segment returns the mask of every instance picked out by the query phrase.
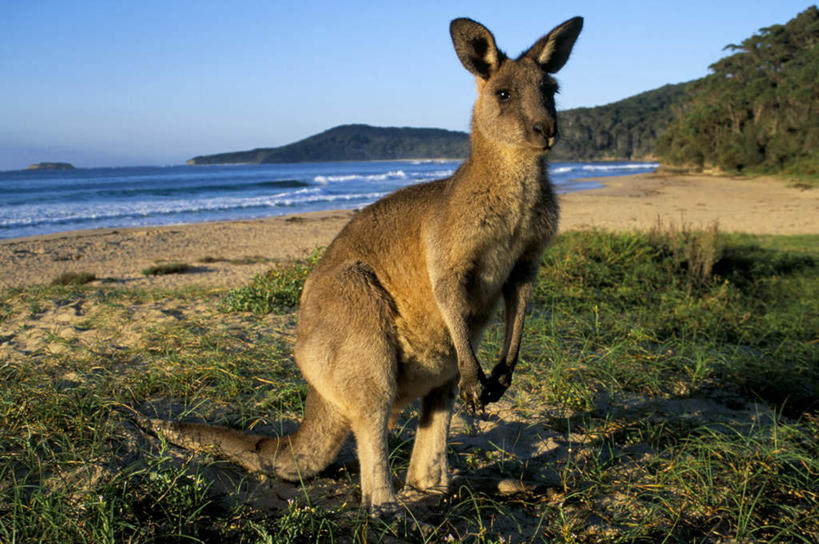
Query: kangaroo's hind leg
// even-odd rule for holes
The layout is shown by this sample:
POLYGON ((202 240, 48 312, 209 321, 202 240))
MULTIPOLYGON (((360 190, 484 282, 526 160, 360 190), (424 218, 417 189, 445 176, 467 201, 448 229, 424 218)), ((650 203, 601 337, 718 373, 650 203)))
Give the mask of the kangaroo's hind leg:
POLYGON ((353 431, 356 439, 360 469, 362 504, 374 514, 389 513, 397 509, 397 502, 391 479, 387 436, 388 432, 387 421, 390 410, 383 407, 374 407, 371 412, 362 415, 358 421, 353 422, 353 431))
POLYGON ((422 398, 422 409, 411 457, 407 478, 407 485, 418 490, 426 492, 443 493, 447 491, 449 483, 449 470, 447 458, 447 439, 455 398, 456 383, 453 381, 435 389, 422 398))
POLYGON ((372 268, 359 262, 349 262, 325 271, 310 283, 303 298, 296 357, 306 379, 342 414, 355 435, 361 472, 362 504, 376 514, 395 509, 397 505, 389 468, 387 438, 388 420, 397 396, 397 357, 394 330, 395 309, 391 297, 382 287, 372 268))
MULTIPOLYGON (((398 507, 392 484, 388 458, 388 420, 396 399, 396 376, 397 360, 394 346, 382 329, 374 327, 357 327, 347 331, 344 344, 337 352, 338 377, 347 375, 336 382, 344 390, 335 392, 345 405, 347 418, 355 437, 360 468, 362 504, 374 514, 388 513, 398 507)), ((373 320, 375 326, 375 319, 368 309, 363 309, 373 320)))

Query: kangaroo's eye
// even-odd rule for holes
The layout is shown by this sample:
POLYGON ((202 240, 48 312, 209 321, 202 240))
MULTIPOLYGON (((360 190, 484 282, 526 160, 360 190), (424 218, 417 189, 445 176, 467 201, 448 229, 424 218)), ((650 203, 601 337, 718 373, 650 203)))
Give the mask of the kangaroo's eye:
POLYGON ((509 100, 511 97, 511 95, 509 91, 505 89, 501 89, 501 90, 496 91, 496 95, 500 101, 504 102, 509 100))

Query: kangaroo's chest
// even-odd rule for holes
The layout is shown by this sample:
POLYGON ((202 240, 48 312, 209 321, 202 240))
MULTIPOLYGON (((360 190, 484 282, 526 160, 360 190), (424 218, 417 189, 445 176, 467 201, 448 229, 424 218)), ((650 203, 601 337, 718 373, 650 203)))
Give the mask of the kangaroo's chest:
POLYGON ((473 250, 473 271, 471 275, 471 296, 477 299, 485 298, 491 304, 500 292, 515 267, 521 259, 538 255, 554 235, 557 227, 557 205, 553 196, 550 192, 527 201, 520 197, 505 206, 487 206, 483 216, 476 217, 477 229, 483 232, 473 250))

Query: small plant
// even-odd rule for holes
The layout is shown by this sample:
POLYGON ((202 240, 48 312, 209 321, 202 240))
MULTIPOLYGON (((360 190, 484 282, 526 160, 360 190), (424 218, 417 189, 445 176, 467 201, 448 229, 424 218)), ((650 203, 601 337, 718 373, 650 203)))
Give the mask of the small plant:
POLYGON ((269 262, 271 259, 261 256, 256 255, 254 256, 248 256, 237 258, 231 259, 229 260, 230 264, 239 265, 246 265, 263 263, 265 262, 269 262))
POLYGON ((263 263, 272 261, 270 258, 257 255, 234 258, 228 259, 224 257, 216 257, 208 255, 199 259, 198 262, 206 264, 221 262, 227 262, 234 265, 246 265, 263 263))
POLYGON ((228 311, 248 311, 256 314, 279 313, 286 313, 296 307, 307 276, 320 259, 322 251, 316 250, 304 260, 288 265, 278 265, 265 273, 256 275, 249 285, 235 289, 229 293, 225 300, 223 307, 228 311))
POLYGON ((334 524, 333 512, 311 505, 302 505, 294 499, 289 499, 287 511, 283 513, 278 522, 278 531, 275 542, 284 543, 291 543, 332 541, 334 524))
POLYGON ((212 482, 204 477, 201 472, 188 464, 176 466, 167 451, 167 444, 163 442, 161 451, 155 457, 147 456, 145 469, 135 471, 124 484, 123 495, 127 494, 132 497, 134 522, 143 517, 163 520, 166 530, 172 534, 181 536, 188 532, 197 532, 198 526, 207 525, 208 517, 216 514, 214 500, 209 496, 212 482))
POLYGON ((64 286, 77 285, 83 285, 91 282, 97 279, 93 273, 83 272, 78 273, 76 272, 64 272, 50 283, 53 285, 60 285, 64 286))
POLYGON ((165 263, 152 266, 143 270, 141 274, 148 276, 154 276, 174 274, 183 274, 192 271, 194 267, 185 263, 165 263))
POLYGON ((689 288, 704 285, 713 279, 714 266, 722 256, 724 243, 718 227, 718 223, 714 222, 706 230, 696 231, 685 225, 679 228, 671 224, 665 225, 658 219, 657 225, 648 233, 648 240, 661 251, 669 254, 674 264, 685 272, 689 288))
POLYGON ((202 263, 208 264, 209 263, 222 262, 226 261, 226 259, 222 257, 216 257, 208 255, 199 259, 199 262, 202 263))

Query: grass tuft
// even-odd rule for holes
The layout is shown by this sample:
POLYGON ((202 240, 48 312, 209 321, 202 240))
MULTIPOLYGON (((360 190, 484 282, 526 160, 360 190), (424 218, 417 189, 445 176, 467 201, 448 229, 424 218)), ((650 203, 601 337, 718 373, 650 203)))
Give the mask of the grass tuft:
POLYGON ((185 263, 161 263, 142 270, 142 274, 148 276, 154 276, 174 274, 182 274, 190 272, 195 269, 193 266, 185 263))
POLYGON ((65 272, 53 280, 52 280, 51 284, 64 286, 73 285, 83 285, 94 281, 98 278, 92 273, 84 272, 76 273, 78 272, 65 272))
POLYGON ((228 260, 222 257, 215 257, 210 255, 206 255, 198 260, 198 262, 207 264, 211 263, 222 262, 228 260))
POLYGON ((297 306, 306 277, 318 262, 323 252, 322 250, 315 250, 306 259, 287 265, 277 265, 265 273, 257 274, 249 285, 232 290, 224 300, 223 309, 230 312, 251 312, 255 314, 284 313, 291 311, 297 306))
POLYGON ((672 224, 665 225, 658 219, 657 225, 648 232, 648 242, 657 249, 660 255, 670 257, 673 266, 677 267, 683 272, 690 288, 707 284, 713 279, 714 266, 722 257, 724 243, 716 222, 703 231, 697 231, 685 226, 679 228, 672 224))

